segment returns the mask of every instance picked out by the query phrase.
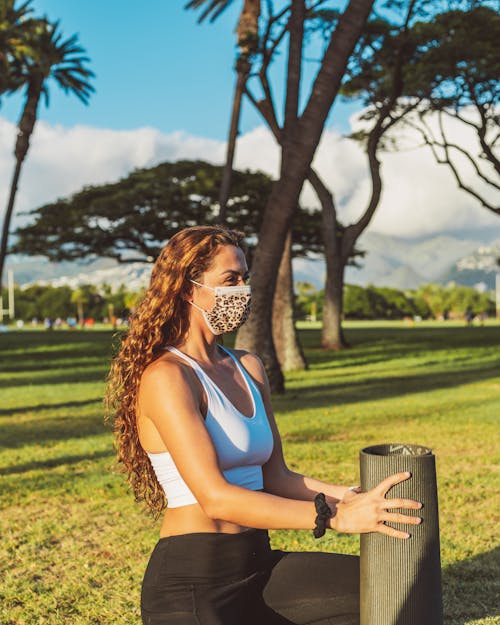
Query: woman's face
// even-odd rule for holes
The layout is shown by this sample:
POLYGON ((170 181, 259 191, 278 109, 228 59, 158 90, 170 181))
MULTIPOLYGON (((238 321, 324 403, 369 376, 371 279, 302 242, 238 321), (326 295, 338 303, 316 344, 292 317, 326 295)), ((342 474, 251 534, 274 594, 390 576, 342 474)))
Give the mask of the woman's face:
MULTIPOLYGON (((213 288, 220 286, 241 286, 247 283, 249 276, 248 268, 244 254, 241 248, 231 245, 225 245, 218 248, 209 269, 203 273, 197 281, 202 284, 213 288)), ((214 304, 214 292, 209 289, 193 285, 192 301, 205 310, 211 309, 214 304)))

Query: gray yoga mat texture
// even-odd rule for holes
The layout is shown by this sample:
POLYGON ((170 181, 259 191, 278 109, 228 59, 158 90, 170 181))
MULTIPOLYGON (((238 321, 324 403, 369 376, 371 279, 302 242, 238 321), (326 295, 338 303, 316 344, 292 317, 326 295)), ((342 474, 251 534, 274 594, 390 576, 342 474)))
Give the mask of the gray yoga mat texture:
POLYGON ((411 478, 393 487, 386 495, 388 499, 401 497, 422 502, 424 507, 419 510, 408 510, 396 509, 393 511, 422 517, 422 523, 418 526, 397 524, 393 526, 411 534, 410 539, 402 540, 376 533, 361 534, 360 571, 360 625, 443 625, 438 506, 435 458, 431 449, 420 445, 400 444, 385 444, 364 448, 360 453, 361 488, 365 491, 370 490, 391 474, 408 471, 412 474, 411 478))

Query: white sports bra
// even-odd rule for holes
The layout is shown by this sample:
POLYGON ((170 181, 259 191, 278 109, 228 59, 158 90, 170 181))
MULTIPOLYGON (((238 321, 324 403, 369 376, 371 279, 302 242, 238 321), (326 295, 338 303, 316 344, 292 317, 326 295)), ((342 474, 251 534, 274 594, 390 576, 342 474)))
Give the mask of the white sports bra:
MULTIPOLYGON (((270 457, 273 447, 273 436, 260 392, 250 376, 232 352, 219 345, 233 360, 237 368, 244 379, 253 404, 253 416, 247 417, 236 408, 219 388, 194 360, 174 347, 166 348, 190 364, 199 378, 206 394, 208 406, 205 423, 213 442, 224 477, 228 482, 253 490, 259 490, 263 488, 262 466, 270 457)), ((158 480, 164 490, 168 503, 168 507, 174 508, 196 503, 197 500, 179 473, 169 452, 153 453, 147 452, 158 480)))

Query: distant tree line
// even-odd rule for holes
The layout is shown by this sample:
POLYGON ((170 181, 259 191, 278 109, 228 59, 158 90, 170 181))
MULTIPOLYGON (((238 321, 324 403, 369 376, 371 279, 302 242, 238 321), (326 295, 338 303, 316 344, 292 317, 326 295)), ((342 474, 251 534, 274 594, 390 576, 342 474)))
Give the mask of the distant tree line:
MULTIPOLYGON (((422 286, 415 290, 403 291, 394 288, 369 286, 365 287, 347 284, 344 288, 344 319, 386 319, 391 320, 420 317, 422 319, 445 318, 463 318, 469 309, 476 315, 495 315, 495 304, 491 295, 487 293, 480 293, 475 288, 452 285, 446 286, 431 284, 422 286)), ((303 282, 297 284, 297 292, 295 310, 295 318, 322 320, 325 299, 324 290, 316 290, 312 285, 303 282)))
POLYGON ((126 319, 139 298, 139 293, 129 291, 123 286, 114 292, 107 284, 99 288, 93 285, 84 285, 74 289, 68 286, 55 287, 42 285, 33 285, 25 289, 16 288, 14 292, 15 302, 15 317, 25 321, 50 319, 54 320, 58 318, 62 319, 73 318, 76 323, 82 324, 85 319, 93 319, 100 322, 105 319, 112 321, 112 317, 126 319))
MULTIPOLYGON (((423 319, 442 318, 463 318, 468 309, 477 315, 484 314, 490 316, 495 314, 495 306, 492 296, 469 287, 455 286, 426 285, 410 291, 402 291, 395 288, 367 286, 348 285, 344 286, 344 315, 346 319, 384 319, 393 320, 419 317, 423 319)), ((72 318, 80 325, 87 319, 94 319, 97 323, 106 320, 110 323, 119 319, 125 320, 134 309, 143 293, 129 290, 123 285, 117 290, 112 290, 108 284, 103 286, 85 285, 73 289, 68 286, 55 287, 40 285, 33 285, 25 289, 16 288, 15 293, 16 318, 28 322, 36 318, 40 323, 45 319, 63 319, 72 318)), ((323 289, 319 290, 307 282, 298 282, 295 287, 294 318, 323 320, 325 295, 323 289)))

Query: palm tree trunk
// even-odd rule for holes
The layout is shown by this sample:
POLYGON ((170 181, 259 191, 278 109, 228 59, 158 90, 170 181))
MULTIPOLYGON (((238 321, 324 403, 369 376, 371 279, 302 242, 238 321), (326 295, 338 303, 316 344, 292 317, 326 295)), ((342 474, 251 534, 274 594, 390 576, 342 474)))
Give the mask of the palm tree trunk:
POLYGON ((219 198, 219 213, 217 221, 222 224, 226 223, 227 209, 227 203, 229 196, 232 174, 236 141, 239 130, 239 123, 241 108, 241 102, 250 69, 250 63, 244 59, 240 58, 237 63, 237 77, 233 99, 233 103, 229 134, 225 164, 223 170, 219 198))
POLYGON ((273 320, 272 324, 273 338, 280 366, 283 371, 303 370, 307 368, 307 363, 297 333, 293 316, 293 304, 294 300, 293 283, 292 256, 291 252, 292 242, 291 232, 289 232, 285 243, 285 250, 281 260, 274 297, 273 308, 273 320))
POLYGON ((9 198, 4 218, 0 248, 0 292, 3 287, 3 277, 5 262, 7 254, 7 249, 9 229, 14 207, 15 198, 17 190, 18 182, 22 166, 22 162, 16 160, 16 165, 11 183, 9 198))
POLYGON ((219 207, 218 223, 225 224, 227 216, 227 202, 229 197, 236 142, 239 130, 239 123, 242 97, 244 92, 251 67, 249 59, 251 54, 257 50, 259 35, 258 27, 260 12, 260 0, 244 0, 243 7, 239 20, 237 28, 238 45, 240 50, 240 55, 236 63, 237 78, 235 88, 228 141, 226 159, 223 171, 219 196, 219 207))
POLYGON ((16 164, 11 183, 9 198, 4 218, 0 248, 0 291, 3 283, 3 274, 7 252, 8 238, 11 220, 13 215, 15 201, 22 165, 28 151, 30 138, 36 122, 37 110, 40 98, 42 83, 34 80, 28 87, 26 102, 18 125, 19 130, 16 141, 15 150, 16 164))

